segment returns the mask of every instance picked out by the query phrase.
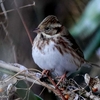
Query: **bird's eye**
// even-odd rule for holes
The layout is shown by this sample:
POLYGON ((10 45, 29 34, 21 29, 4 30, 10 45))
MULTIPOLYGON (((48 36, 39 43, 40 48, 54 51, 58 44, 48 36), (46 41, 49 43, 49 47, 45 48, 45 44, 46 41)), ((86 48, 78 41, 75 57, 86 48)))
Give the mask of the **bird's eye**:
POLYGON ((47 27, 46 26, 45 30, 49 30, 51 28, 47 27))

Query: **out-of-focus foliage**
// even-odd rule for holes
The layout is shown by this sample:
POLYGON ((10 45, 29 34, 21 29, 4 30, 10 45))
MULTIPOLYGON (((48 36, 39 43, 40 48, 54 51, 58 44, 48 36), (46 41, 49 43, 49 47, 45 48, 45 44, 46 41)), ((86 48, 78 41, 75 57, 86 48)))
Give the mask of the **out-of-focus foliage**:
POLYGON ((100 0, 91 0, 87 6, 85 10, 80 19, 75 26, 70 29, 71 34, 75 37, 77 37, 82 41, 83 41, 84 44, 85 42, 85 45, 83 45, 85 58, 88 59, 97 48, 100 44, 100 0))

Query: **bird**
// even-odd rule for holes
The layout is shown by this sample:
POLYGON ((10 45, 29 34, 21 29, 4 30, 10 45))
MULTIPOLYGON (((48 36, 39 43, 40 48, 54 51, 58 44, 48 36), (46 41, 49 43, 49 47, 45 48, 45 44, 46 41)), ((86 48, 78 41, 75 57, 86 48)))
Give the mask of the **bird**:
POLYGON ((82 51, 78 45, 75 40, 69 32, 59 21, 57 17, 53 15, 49 15, 42 21, 34 31, 37 35, 33 41, 32 48, 32 56, 34 60, 34 61, 39 67, 45 71, 50 71, 50 72, 52 75, 57 77, 62 76, 62 80, 66 75, 66 73, 69 73, 74 72, 80 68, 82 64, 86 63, 84 56, 82 51))

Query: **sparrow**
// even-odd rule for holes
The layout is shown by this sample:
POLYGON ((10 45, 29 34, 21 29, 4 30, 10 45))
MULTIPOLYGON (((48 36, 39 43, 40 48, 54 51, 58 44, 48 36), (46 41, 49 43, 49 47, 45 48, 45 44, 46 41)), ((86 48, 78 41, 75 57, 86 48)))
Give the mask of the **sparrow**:
POLYGON ((74 39, 66 28, 61 24, 60 23, 56 16, 52 15, 49 15, 42 21, 34 31, 35 33, 36 31, 37 35, 34 40, 32 46, 32 56, 34 60, 34 61, 39 67, 45 71, 50 71, 50 73, 54 76, 60 76, 65 77, 66 75, 66 73, 70 73, 75 71, 80 68, 80 66, 86 62, 84 59, 83 53, 79 47, 74 39))

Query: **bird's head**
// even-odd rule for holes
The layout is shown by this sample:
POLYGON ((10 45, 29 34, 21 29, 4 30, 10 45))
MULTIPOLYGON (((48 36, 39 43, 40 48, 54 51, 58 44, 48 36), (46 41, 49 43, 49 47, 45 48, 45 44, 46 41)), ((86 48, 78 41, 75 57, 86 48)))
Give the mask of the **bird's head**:
POLYGON ((46 17, 38 26, 34 31, 34 32, 39 33, 41 33, 51 36, 61 33, 61 32, 63 29, 63 27, 58 20, 56 16, 52 15, 50 15, 46 17))

